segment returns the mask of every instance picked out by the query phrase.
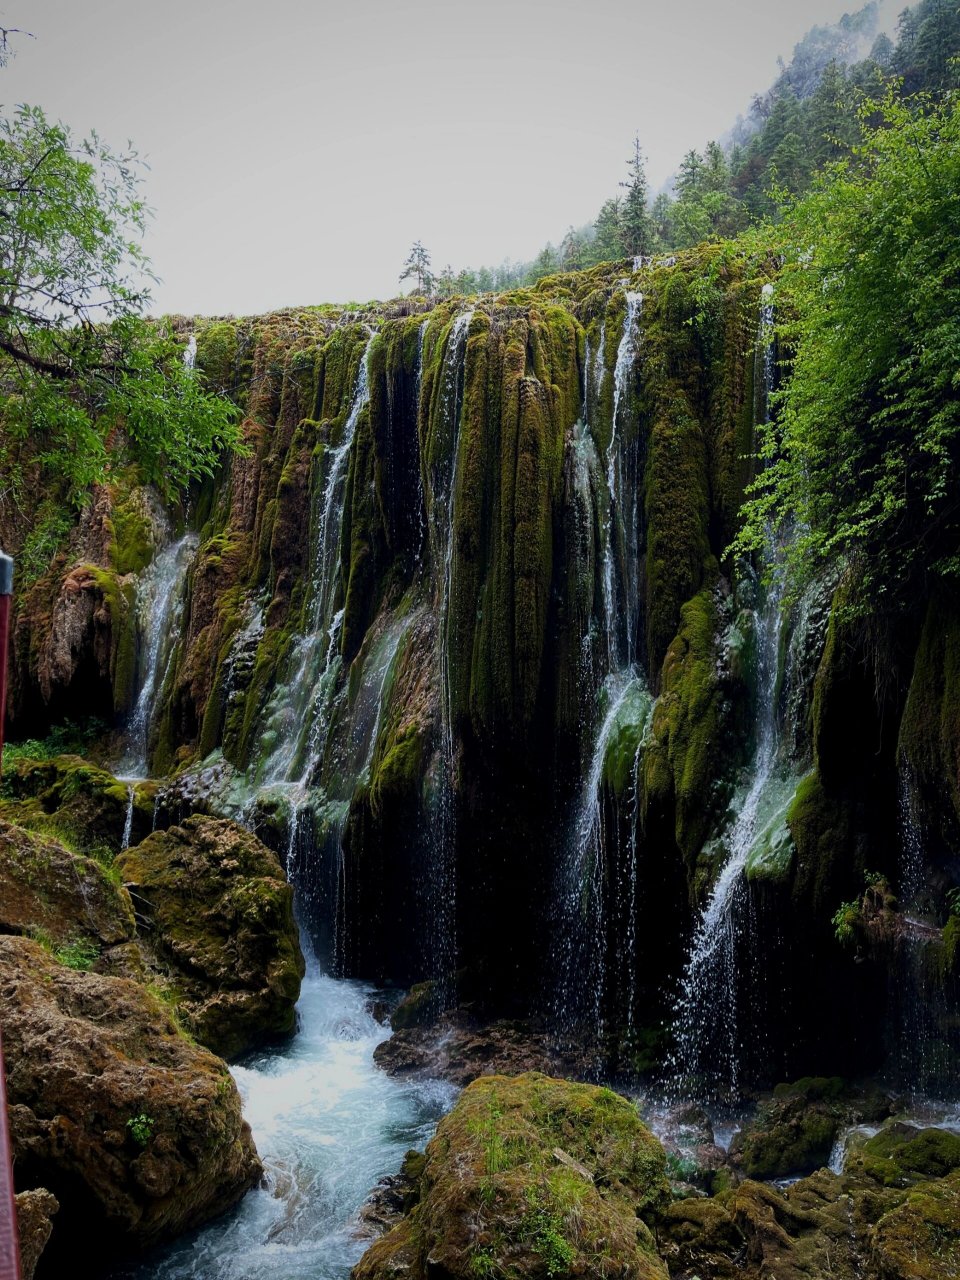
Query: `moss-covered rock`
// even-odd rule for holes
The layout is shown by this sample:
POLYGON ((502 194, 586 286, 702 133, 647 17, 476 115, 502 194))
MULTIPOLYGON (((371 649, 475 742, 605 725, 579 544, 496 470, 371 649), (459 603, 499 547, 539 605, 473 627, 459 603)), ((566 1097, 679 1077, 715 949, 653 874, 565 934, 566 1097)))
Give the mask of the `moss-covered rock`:
POLYGON ((95 1237, 100 1259, 145 1250, 205 1221, 234 1204, 260 1177, 261 1169, 233 1080, 223 1062, 185 1038, 158 1000, 137 982, 71 970, 27 938, 0 937, 0 1020, 3 1026, 11 1136, 19 1189, 42 1188, 53 1193, 60 1205, 42 1265, 52 1275, 76 1271, 77 1258, 95 1237))
POLYGON ((184 1025, 201 1043, 230 1058, 295 1030, 295 1006, 305 968, 292 909, 292 892, 276 856, 253 835, 229 820, 193 817, 176 827, 156 832, 118 858, 117 866, 132 895, 144 929, 143 948, 184 1025))
POLYGON ((105 867, 92 859, 74 854, 56 839, 39 835, 0 820, 0 933, 13 933, 36 937, 78 968, 91 968, 101 950, 129 941, 134 935, 134 915, 129 895, 119 883, 110 864, 105 867))
POLYGON ((889 1105, 882 1097, 863 1096, 851 1092, 840 1077, 803 1079, 791 1084, 778 1085, 771 1098, 761 1103, 754 1118, 735 1136, 731 1151, 732 1160, 750 1178, 771 1179, 807 1173, 827 1163, 835 1141, 842 1128, 858 1119, 884 1114, 889 1105))
POLYGON ((923 1180, 941 1178, 960 1168, 960 1135, 938 1128, 921 1129, 905 1123, 895 1123, 886 1126, 875 1136, 867 1140, 847 1167, 851 1172, 871 1178, 888 1187, 906 1187, 923 1180))
POLYGON ((872 1237, 871 1267, 878 1280, 945 1280, 960 1276, 960 1173, 954 1173, 944 1180, 925 1185, 909 1195, 904 1203, 881 1217, 877 1223, 872 1237))
POLYGON ((645 1222, 665 1200, 667 1192, 664 1151, 640 1122, 634 1105, 611 1091, 530 1074, 516 1077, 484 1077, 468 1087, 427 1148, 419 1201, 407 1218, 370 1249, 353 1271, 354 1280, 373 1280, 402 1272, 412 1278, 439 1275, 474 1280, 476 1276, 565 1277, 578 1275, 631 1276, 641 1280, 665 1280, 666 1272, 645 1222))
POLYGON ((25 826, 64 837, 72 847, 101 856, 119 852, 129 816, 131 841, 135 842, 147 835, 152 827, 155 787, 148 783, 127 783, 81 756, 65 755, 42 760, 21 759, 5 772, 0 811, 25 826))

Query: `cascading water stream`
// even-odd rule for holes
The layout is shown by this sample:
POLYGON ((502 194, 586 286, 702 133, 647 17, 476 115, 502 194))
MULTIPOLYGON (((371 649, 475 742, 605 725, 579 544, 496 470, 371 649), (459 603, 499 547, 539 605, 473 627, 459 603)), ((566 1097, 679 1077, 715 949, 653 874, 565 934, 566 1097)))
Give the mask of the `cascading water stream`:
MULTIPOLYGON (((682 977, 675 1024, 676 1050, 671 1063, 683 1089, 715 1091, 732 1099, 738 1096, 741 1050, 738 1011, 737 942, 743 923, 748 858, 770 818, 783 804, 777 776, 781 750, 781 720, 778 695, 784 627, 784 588, 783 547, 769 530, 766 554, 769 583, 753 613, 756 642, 756 746, 747 788, 741 797, 724 843, 728 854, 695 927, 682 977)), ((757 403, 754 416, 758 424, 767 422, 774 375, 773 338, 773 286, 763 286, 757 345, 757 403)))
POLYGON ((264 1184, 249 1193, 233 1212, 178 1242, 159 1259, 143 1265, 133 1275, 140 1280, 346 1280, 371 1238, 363 1235, 355 1215, 380 1177, 395 1171, 409 1147, 423 1147, 456 1095, 452 1086, 436 1081, 397 1081, 379 1070, 373 1062, 373 1049, 389 1032, 368 1012, 373 990, 361 983, 330 978, 310 958, 298 1008, 299 1028, 295 1039, 281 1051, 264 1053, 232 1069, 265 1171, 264 1184))
POLYGON ((441 774, 439 782, 437 818, 431 840, 432 847, 426 893, 433 953, 427 961, 441 985, 441 1000, 446 1000, 448 981, 455 968, 457 952, 455 910, 456 880, 455 816, 455 750, 450 662, 451 634, 451 601, 454 561, 454 533, 460 433, 466 371, 467 340, 474 313, 472 309, 458 314, 451 326, 441 368, 440 401, 448 463, 433 478, 432 492, 433 506, 430 524, 432 561, 439 571, 440 593, 437 607, 441 735, 441 774))
POLYGON ((297 795, 303 795, 321 758, 329 720, 328 711, 340 669, 339 638, 344 609, 336 609, 340 544, 349 457, 360 416, 369 401, 368 361, 370 346, 377 336, 372 334, 363 353, 350 408, 338 446, 326 448, 322 463, 325 477, 316 513, 308 620, 294 650, 287 679, 276 689, 265 714, 266 727, 259 744, 257 777, 261 786, 287 785, 297 795))
POLYGON ((186 579, 198 545, 197 535, 189 533, 160 551, 140 577, 136 594, 140 648, 140 683, 137 701, 128 722, 123 755, 117 767, 117 775, 123 779, 138 780, 146 778, 149 765, 149 739, 157 698, 161 690, 182 619, 186 579))
MULTIPOLYGON (((615 362, 610 432, 601 481, 590 428, 592 398, 599 402, 604 376, 605 326, 601 327, 599 346, 593 361, 588 341, 585 348, 582 417, 574 433, 574 481, 583 502, 597 508, 601 518, 601 590, 603 649, 597 656, 603 673, 598 695, 603 710, 592 745, 589 766, 575 810, 559 892, 559 976, 555 1010, 557 1024, 566 1031, 587 1024, 590 1036, 603 1037, 608 992, 606 951, 609 931, 608 908, 610 877, 621 873, 606 843, 620 834, 604 831, 603 774, 612 735, 627 715, 639 739, 652 703, 636 664, 639 590, 639 566, 636 494, 639 447, 623 417, 638 354, 638 331, 643 295, 627 292, 624 324, 615 362)), ((631 953, 623 958, 626 969, 635 969, 636 843, 628 853, 625 890, 631 904, 626 907, 623 943, 631 953)), ((593 646, 589 633, 585 636, 582 680, 596 681, 593 646)), ((628 978, 627 1003, 632 1003, 632 978, 628 978)))
POLYGON ((783 625, 783 574, 777 568, 755 618, 757 649, 757 744, 748 787, 741 800, 726 842, 727 858, 697 922, 682 979, 677 1013, 675 1066, 682 1077, 693 1080, 697 1089, 703 1079, 715 1079, 734 1098, 739 1090, 739 1046, 737 944, 746 893, 745 873, 749 856, 780 798, 775 782, 781 737, 777 695, 783 625))
POLYGON ((606 459, 607 487, 607 516, 604 542, 603 585, 608 674, 633 666, 636 659, 635 650, 639 591, 638 537, 636 502, 636 450, 631 448, 621 421, 621 406, 629 387, 637 355, 638 325, 642 310, 643 294, 626 292, 627 310, 615 364, 611 432, 606 459))

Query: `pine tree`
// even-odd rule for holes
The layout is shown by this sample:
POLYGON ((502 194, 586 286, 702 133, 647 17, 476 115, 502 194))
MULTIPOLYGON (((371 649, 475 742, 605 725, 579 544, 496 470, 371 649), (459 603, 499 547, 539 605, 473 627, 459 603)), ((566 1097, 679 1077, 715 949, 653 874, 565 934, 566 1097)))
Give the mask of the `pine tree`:
POLYGON ((407 259, 404 264, 404 268, 399 277, 400 283, 411 277, 416 277, 416 291, 418 295, 431 291, 433 284, 433 277, 430 270, 431 262, 430 254, 418 239, 414 245, 407 259))
POLYGON ((648 189, 644 158, 638 135, 634 140, 634 152, 628 163, 629 179, 619 184, 625 191, 620 226, 620 246, 623 255, 634 257, 651 252, 653 247, 653 225, 647 205, 648 189))
POLYGON ((594 243, 595 261, 600 262, 613 260, 619 256, 621 251, 621 227, 622 201, 617 197, 612 197, 605 202, 598 215, 594 225, 596 234, 594 243))

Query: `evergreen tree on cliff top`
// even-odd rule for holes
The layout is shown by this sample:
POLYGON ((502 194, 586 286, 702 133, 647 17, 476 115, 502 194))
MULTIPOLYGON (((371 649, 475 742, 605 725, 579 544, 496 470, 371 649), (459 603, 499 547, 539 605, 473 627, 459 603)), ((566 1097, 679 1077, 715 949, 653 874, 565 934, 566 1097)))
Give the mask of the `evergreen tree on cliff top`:
POLYGON ((431 258, 429 253, 418 239, 413 246, 399 277, 400 282, 410 278, 416 278, 416 294, 423 294, 431 290, 434 282, 431 272, 431 258))
POLYGON ((629 180, 619 184, 625 191, 620 214, 620 237, 622 253, 632 257, 651 253, 654 246, 654 227, 648 208, 648 186, 645 169, 645 160, 638 135, 634 140, 634 151, 628 162, 629 180))

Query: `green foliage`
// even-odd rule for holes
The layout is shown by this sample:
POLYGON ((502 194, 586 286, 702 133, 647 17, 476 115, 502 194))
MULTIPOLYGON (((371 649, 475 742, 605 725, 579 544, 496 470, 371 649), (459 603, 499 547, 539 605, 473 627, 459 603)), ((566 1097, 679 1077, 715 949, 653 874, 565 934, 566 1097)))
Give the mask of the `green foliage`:
POLYGON ((34 583, 47 569, 53 557, 74 525, 73 512, 58 502, 49 501, 42 504, 18 554, 16 564, 16 581, 18 589, 22 591, 34 583))
POLYGON ((84 755, 88 751, 90 744, 103 735, 107 728, 102 721, 92 718, 79 724, 69 720, 62 725, 52 728, 44 739, 27 739, 16 743, 6 742, 3 749, 3 766, 5 770, 22 760, 45 760, 64 755, 84 755))
POLYGON ((856 899, 841 904, 831 920, 837 941, 844 945, 851 943, 855 937, 856 926, 860 918, 861 901, 856 899))
POLYGON ((955 582, 960 574, 960 519, 955 500, 960 472, 960 216, 955 194, 960 184, 960 116, 956 94, 938 104, 926 97, 903 102, 891 92, 879 103, 868 103, 859 112, 865 138, 852 159, 832 165, 808 198, 793 207, 769 243, 788 258, 778 290, 778 339, 789 353, 790 378, 779 398, 774 422, 763 431, 761 453, 767 463, 745 508, 746 525, 736 545, 739 551, 760 549, 769 523, 795 522, 798 530, 788 553, 798 587, 836 558, 853 557, 859 565, 853 611, 877 611, 900 603, 930 575, 955 582))
POLYGON ((152 1136, 155 1125, 154 1118, 145 1113, 140 1113, 128 1119, 126 1126, 134 1142, 142 1148, 146 1148, 152 1136))
POLYGON ((521 1227, 523 1234, 530 1238, 533 1251, 539 1254, 543 1260, 545 1273, 548 1278, 566 1274, 575 1256, 575 1251, 564 1235, 564 1226, 561 1214, 542 1200, 535 1189, 531 1189, 528 1194, 529 1209, 522 1220, 521 1227))
POLYGON ((55 958, 69 968, 79 971, 89 971, 99 957, 100 949, 96 944, 87 939, 76 939, 54 950, 55 958))
MULTIPOLYGON (((67 501, 82 506, 90 485, 106 479, 118 442, 167 495, 213 469, 223 449, 241 445, 234 406, 206 393, 199 377, 184 367, 181 344, 166 327, 144 321, 139 314, 148 301, 149 265, 138 243, 147 221, 136 152, 115 153, 94 134, 78 142, 63 124, 51 124, 39 108, 22 106, 0 120, 0 211, 5 233, 0 275, 4 304, 0 311, 0 412, 3 422, 0 462, 15 503, 21 503, 26 489, 35 487, 38 464, 45 488, 60 491, 67 501)), ((50 519, 30 551, 32 565, 63 523, 50 519)))

